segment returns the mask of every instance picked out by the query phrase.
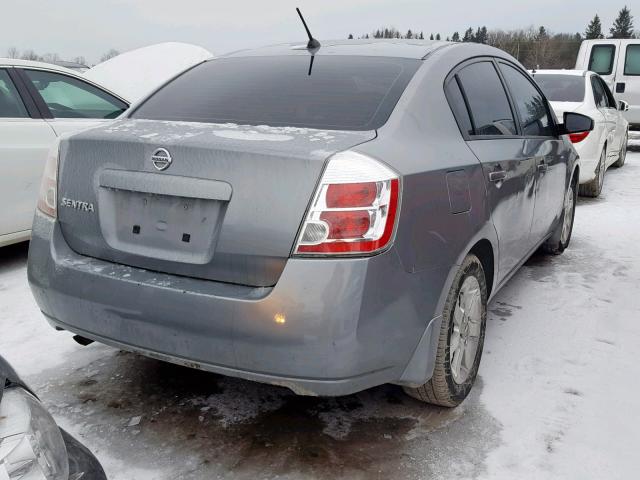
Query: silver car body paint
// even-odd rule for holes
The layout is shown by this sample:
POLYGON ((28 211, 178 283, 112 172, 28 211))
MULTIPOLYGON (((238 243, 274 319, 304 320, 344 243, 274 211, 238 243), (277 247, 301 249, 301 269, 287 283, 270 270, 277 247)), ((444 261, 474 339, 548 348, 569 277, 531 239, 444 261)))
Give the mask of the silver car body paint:
MULTIPOLYGON (((470 250, 483 255, 492 296, 554 229, 561 218, 565 191, 575 171, 575 152, 564 138, 464 141, 443 90, 446 78, 461 63, 477 57, 498 58, 519 65, 506 53, 483 45, 436 42, 325 42, 316 55, 377 55, 424 59, 386 123, 377 131, 322 131, 307 129, 200 124, 123 119, 112 125, 76 135, 61 145, 58 196, 96 202, 96 215, 68 208, 59 210, 57 221, 36 212, 29 258, 29 281, 39 306, 52 325, 110 345, 197 368, 288 387, 299 393, 313 395, 344 395, 387 382, 416 386, 432 376, 443 306, 459 265, 470 250), (402 178, 402 202, 393 246, 378 255, 349 258, 292 258, 291 251, 323 167, 333 153, 349 149, 388 163, 402 178), (187 260, 161 244, 144 251, 131 247, 110 214, 125 208, 110 192, 118 189, 170 194, 162 177, 170 174, 175 188, 191 189, 187 179, 193 179, 191 200, 187 195, 184 208, 210 208, 212 244, 195 248, 187 260), (546 180, 515 168, 500 189, 486 179, 494 158, 523 159, 522 165, 542 154, 550 160, 546 180), (157 147, 166 148, 174 159, 170 169, 159 173, 149 159, 157 147), (520 205, 526 205, 529 227, 515 232, 508 224, 522 225, 520 205), (212 202, 202 205, 203 192, 211 192, 212 202), (218 212, 210 205, 224 203, 218 212), (534 207, 537 191, 540 204, 534 207)), ((278 45, 234 55, 308 55, 307 51, 278 45)), ((163 226, 139 224, 140 230, 163 226)))

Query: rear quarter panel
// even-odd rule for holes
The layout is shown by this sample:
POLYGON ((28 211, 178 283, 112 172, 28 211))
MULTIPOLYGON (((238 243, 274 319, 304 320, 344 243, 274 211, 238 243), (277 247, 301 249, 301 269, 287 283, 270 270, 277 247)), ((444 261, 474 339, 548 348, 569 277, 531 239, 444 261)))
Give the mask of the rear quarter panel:
POLYGON ((482 239, 490 240, 497 259, 497 240, 487 204, 485 180, 481 164, 464 141, 444 93, 444 81, 450 71, 458 64, 476 55, 504 55, 497 50, 488 47, 448 45, 429 56, 408 87, 389 120, 380 130, 378 138, 355 149, 388 163, 402 175, 402 201, 395 246, 403 268, 413 274, 428 275, 429 271, 445 271, 449 273, 441 278, 442 294, 435 311, 429 313, 435 316, 440 313, 450 284, 458 266, 475 243, 482 239), (451 182, 447 182, 447 175, 455 172, 456 185, 467 183, 469 207, 464 212, 454 206, 456 195, 450 195, 451 182))

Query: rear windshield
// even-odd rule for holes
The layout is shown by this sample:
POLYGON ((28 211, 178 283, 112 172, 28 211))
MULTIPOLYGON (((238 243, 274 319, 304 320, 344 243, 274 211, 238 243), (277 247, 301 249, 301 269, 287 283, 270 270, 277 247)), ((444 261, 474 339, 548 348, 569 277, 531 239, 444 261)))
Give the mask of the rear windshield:
POLYGON ((533 76, 549 101, 568 102, 583 102, 585 97, 585 79, 583 76, 573 75, 551 74, 536 74, 533 76))
POLYGON ((359 130, 377 129, 386 122, 408 83, 420 65, 420 60, 384 57, 332 56, 314 56, 300 55, 229 58, 208 61, 188 71, 162 88, 143 103, 130 117, 139 119, 300 127, 324 129, 359 130))

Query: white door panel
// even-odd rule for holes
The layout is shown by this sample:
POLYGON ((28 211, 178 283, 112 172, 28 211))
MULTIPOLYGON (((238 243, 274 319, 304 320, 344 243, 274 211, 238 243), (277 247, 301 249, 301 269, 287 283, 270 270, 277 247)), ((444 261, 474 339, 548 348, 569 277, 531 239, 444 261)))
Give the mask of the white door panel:
POLYGON ((44 121, 39 119, 14 119, 0 118, 0 202, 4 205, 0 209, 0 235, 13 233, 30 229, 37 200, 40 182, 48 150, 54 142, 56 135, 52 128, 44 121))
POLYGON ((615 85, 612 89, 617 99, 625 101, 630 105, 630 110, 625 115, 630 122, 636 124, 640 124, 640 40, 621 45, 621 50, 617 67, 615 85))

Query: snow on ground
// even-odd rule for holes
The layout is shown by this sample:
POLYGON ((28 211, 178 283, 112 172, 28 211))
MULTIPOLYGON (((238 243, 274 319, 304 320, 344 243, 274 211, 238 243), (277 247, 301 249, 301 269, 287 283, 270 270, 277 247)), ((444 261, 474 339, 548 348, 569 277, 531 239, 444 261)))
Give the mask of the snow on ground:
POLYGON ((35 389, 58 421, 94 451, 112 480, 227 478, 305 478, 571 479, 637 479, 640 420, 636 409, 640 401, 638 350, 640 343, 640 175, 640 138, 635 137, 624 169, 609 169, 600 199, 580 199, 571 248, 560 257, 534 256, 497 296, 490 306, 485 352, 474 394, 459 408, 450 410, 427 406, 405 396, 399 387, 387 385, 339 399, 300 398, 283 388, 258 384, 176 366, 95 344, 84 348, 74 343, 68 333, 53 331, 39 313, 26 284, 26 246, 15 246, 0 250, 0 351, 35 389))

